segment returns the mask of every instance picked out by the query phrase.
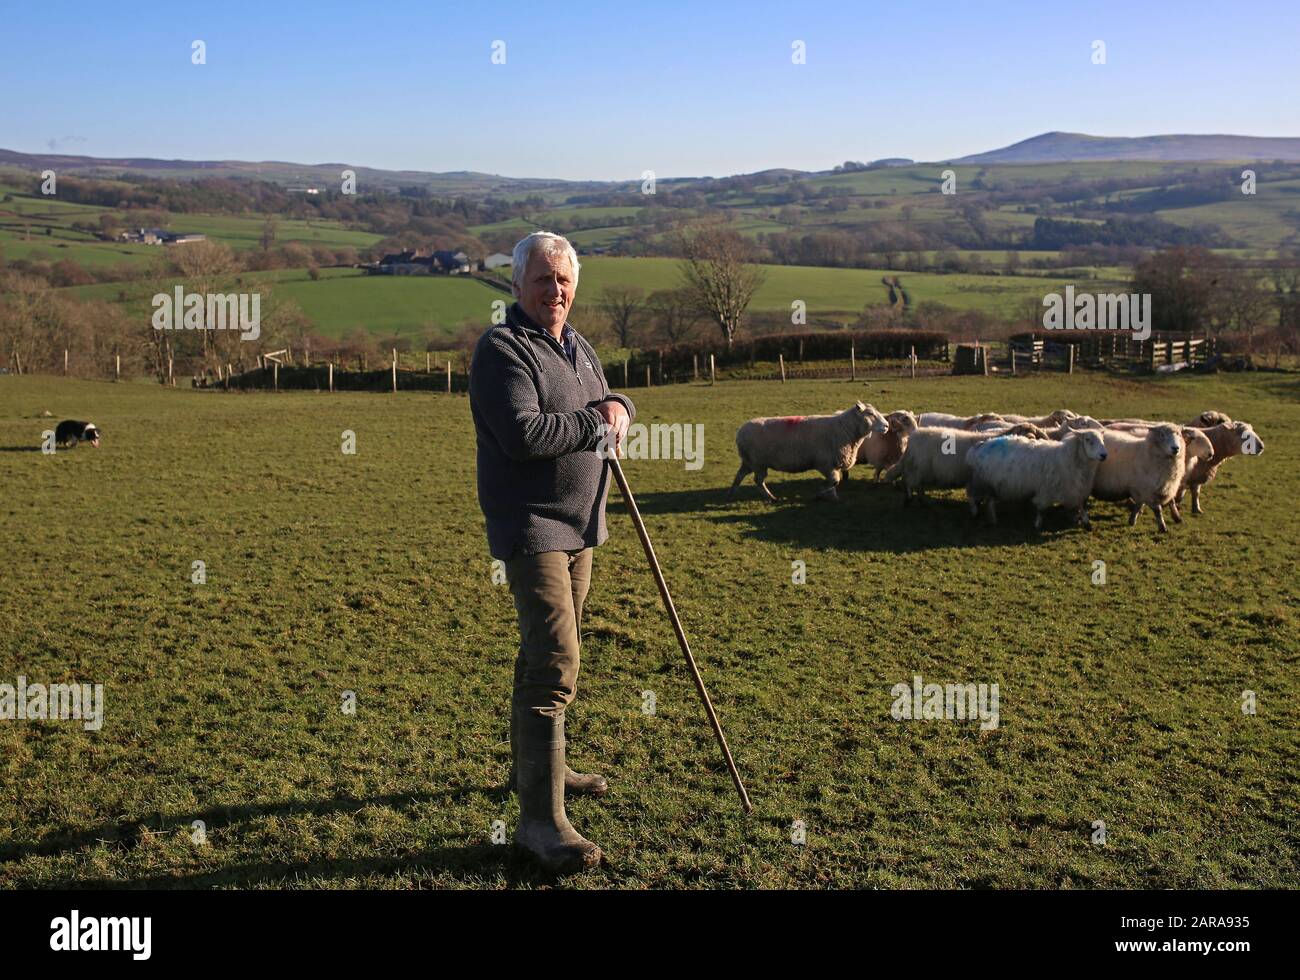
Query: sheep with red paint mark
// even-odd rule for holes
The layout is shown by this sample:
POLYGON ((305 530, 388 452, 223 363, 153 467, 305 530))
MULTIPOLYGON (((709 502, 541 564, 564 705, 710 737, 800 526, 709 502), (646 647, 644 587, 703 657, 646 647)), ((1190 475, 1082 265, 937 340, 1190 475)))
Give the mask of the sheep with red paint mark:
POLYGON ((750 473, 766 499, 775 503, 776 497, 765 484, 768 470, 795 473, 817 469, 829 482, 817 496, 837 500, 837 486, 856 462, 861 444, 869 434, 884 434, 890 426, 884 416, 872 406, 860 402, 836 415, 818 416, 794 416, 751 419, 740 426, 735 437, 741 464, 728 494, 733 497, 743 478, 750 473))

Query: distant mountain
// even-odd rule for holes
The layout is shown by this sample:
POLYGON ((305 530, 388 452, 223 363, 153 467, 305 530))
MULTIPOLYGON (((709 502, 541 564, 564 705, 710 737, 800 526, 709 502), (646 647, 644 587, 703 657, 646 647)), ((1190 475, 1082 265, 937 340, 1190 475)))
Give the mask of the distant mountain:
POLYGON ((391 190, 409 186, 425 187, 436 193, 532 193, 559 186, 569 190, 600 186, 599 182, 572 182, 557 180, 507 177, 468 171, 445 172, 393 171, 340 163, 306 164, 278 161, 249 162, 232 160, 210 161, 170 160, 151 158, 109 158, 41 153, 29 154, 0 148, 0 165, 29 170, 51 169, 61 174, 108 178, 127 174, 157 178, 188 179, 203 177, 243 177, 296 186, 340 186, 342 170, 355 171, 359 188, 379 188, 391 190))
POLYGON ((1050 132, 992 151, 963 157, 949 162, 964 164, 1001 164, 1097 161, 1132 161, 1187 162, 1283 160, 1290 162, 1300 161, 1300 138, 1223 135, 1168 135, 1141 137, 1101 137, 1078 133, 1050 132))

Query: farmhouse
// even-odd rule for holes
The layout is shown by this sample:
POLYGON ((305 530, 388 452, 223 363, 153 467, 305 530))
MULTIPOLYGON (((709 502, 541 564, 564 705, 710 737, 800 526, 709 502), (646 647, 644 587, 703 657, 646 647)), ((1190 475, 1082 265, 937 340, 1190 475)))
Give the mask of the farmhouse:
POLYGON ((463 251, 454 252, 447 250, 435 251, 427 255, 415 250, 406 250, 402 252, 385 255, 377 264, 367 267, 367 271, 374 274, 401 275, 421 275, 440 274, 455 275, 475 272, 479 269, 477 263, 473 263, 463 251))
POLYGON ((512 257, 504 253, 498 252, 487 256, 483 262, 483 268, 489 270, 504 266, 512 266, 512 257))
POLYGON ((118 241, 132 242, 155 245, 160 244, 181 244, 206 240, 206 236, 202 234, 176 232, 155 228, 138 228, 119 233, 118 241))

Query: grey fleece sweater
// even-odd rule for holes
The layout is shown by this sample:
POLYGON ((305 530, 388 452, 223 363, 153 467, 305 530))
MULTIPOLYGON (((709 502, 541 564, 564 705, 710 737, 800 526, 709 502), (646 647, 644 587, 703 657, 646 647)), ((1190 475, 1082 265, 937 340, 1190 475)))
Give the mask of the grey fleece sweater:
POLYGON ((609 399, 620 401, 634 419, 636 410, 628 397, 610 392, 595 352, 586 340, 577 334, 576 368, 564 354, 562 344, 530 320, 515 303, 508 311, 506 323, 486 330, 476 345, 470 369, 470 404, 477 437, 477 481, 479 501, 485 517, 490 553, 496 558, 601 545, 606 540, 605 505, 610 477, 605 461, 596 453, 604 420, 594 406, 609 399))

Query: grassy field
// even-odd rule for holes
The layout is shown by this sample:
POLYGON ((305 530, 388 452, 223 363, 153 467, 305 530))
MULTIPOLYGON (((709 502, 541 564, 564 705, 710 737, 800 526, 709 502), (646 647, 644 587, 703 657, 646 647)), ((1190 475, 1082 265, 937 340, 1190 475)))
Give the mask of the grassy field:
MULTIPOLYGON (((685 386, 635 391, 640 421, 705 425, 705 466, 640 459, 625 466, 757 810, 742 818, 617 493, 585 617, 582 684, 568 724, 573 764, 610 777, 610 797, 571 803, 573 822, 606 850, 608 867, 564 881, 575 888, 928 887, 1295 887, 1300 884, 1300 642, 1296 486, 1300 383, 1286 374, 1126 381, 1080 376, 685 386), (1066 405, 1085 412, 1183 418, 1210 406, 1255 422, 1267 454, 1231 461, 1205 496, 1206 514, 1158 536, 1148 515, 1130 530, 1119 507, 1097 504, 1091 534, 1055 523, 1036 538, 1026 515, 1007 512, 999 529, 973 525, 956 494, 905 512, 896 493, 855 475, 838 504, 809 505, 816 476, 777 477, 778 505, 761 504, 752 485, 728 503, 735 426, 751 415, 834 411, 862 397, 885 409, 1040 411, 1066 405), (929 683, 999 683, 1001 724, 892 720, 890 688, 919 674, 929 683), (1257 692, 1258 714, 1240 711, 1243 690, 1257 692), (792 561, 806 561, 807 584, 792 585, 792 561), (1096 560, 1107 562, 1107 585, 1090 584, 1096 560), (807 845, 791 843, 793 821, 806 824, 807 845), (643 714, 643 691, 655 692, 657 713, 643 714), (1091 843, 1096 820, 1106 822, 1105 845, 1091 843)), ((0 377, 0 506, 7 537, 0 564, 0 681, 104 683, 107 715, 98 733, 71 722, 0 722, 0 886, 500 888, 549 884, 490 837, 496 819, 513 828, 517 804, 503 793, 515 614, 506 588, 494 585, 474 490, 473 430, 463 395, 226 394, 28 377, 0 377), (46 456, 36 451, 41 431, 63 417, 89 418, 103 427, 104 445, 46 456), (345 429, 357 433, 356 455, 339 451, 345 429), (194 561, 206 562, 207 584, 190 583, 194 561), (357 693, 355 716, 340 711, 345 690, 357 693)))
MULTIPOLYGON (((871 270, 765 265, 766 279, 754 297, 751 309, 761 311, 790 310, 792 300, 803 299, 810 316, 836 316, 851 320, 868 304, 886 304, 888 297, 880 277, 895 274, 886 270, 871 270)), ((1023 313, 1027 300, 1040 303, 1045 293, 1063 290, 1066 283, 1080 284, 1077 278, 1050 274, 1043 276, 993 276, 898 272, 904 287, 909 293, 914 307, 931 300, 959 309, 973 309, 1014 318, 1023 313)), ((591 257, 582 260, 578 301, 590 303, 601 290, 610 285, 637 285, 649 291, 679 287, 679 261, 671 258, 637 258, 591 257)), ((1087 280, 1087 288, 1106 289, 1111 284, 1103 280, 1087 280)))

